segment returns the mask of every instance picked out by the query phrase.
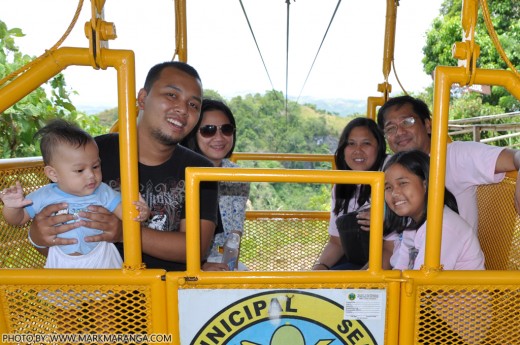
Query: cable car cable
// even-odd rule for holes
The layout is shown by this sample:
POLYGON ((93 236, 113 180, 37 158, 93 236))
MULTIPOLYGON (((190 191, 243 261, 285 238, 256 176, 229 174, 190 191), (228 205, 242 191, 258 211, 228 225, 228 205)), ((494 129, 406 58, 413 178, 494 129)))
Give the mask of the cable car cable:
POLYGON ((271 85, 271 86, 274 91, 274 87, 270 76, 264 60, 262 55, 257 41, 255 36, 250 22, 243 4, 242 0, 239 0, 241 6, 245 17, 249 28, 256 46, 261 59, 265 70, 271 85))
POLYGON ((301 90, 299 94, 296 102, 298 103, 299 100, 305 86, 310 75, 314 65, 320 52, 322 46, 324 42, 332 23, 334 19, 338 9, 341 2, 341 0, 338 0, 338 2, 332 16, 328 26, 321 42, 315 57, 312 63, 306 78, 304 82, 301 90))
POLYGON ((286 76, 285 80, 286 84, 285 95, 285 110, 286 120, 287 122, 288 112, 288 81, 289 59, 289 33, 290 11, 290 0, 286 0, 287 7, 286 24, 286 76))

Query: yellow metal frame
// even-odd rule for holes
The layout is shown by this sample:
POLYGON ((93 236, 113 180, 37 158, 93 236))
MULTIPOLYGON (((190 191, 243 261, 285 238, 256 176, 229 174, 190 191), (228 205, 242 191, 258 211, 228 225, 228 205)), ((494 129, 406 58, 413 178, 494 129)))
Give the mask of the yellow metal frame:
POLYGON ((328 154, 308 154, 286 153, 260 153, 234 152, 230 158, 231 161, 235 162, 248 160, 259 161, 286 161, 309 162, 326 162, 331 163, 332 169, 336 169, 336 163, 335 165, 334 155, 328 154))
MULTIPOLYGON (((186 202, 187 246, 192 249, 187 254, 187 276, 194 275, 200 272, 200 229, 200 214, 199 203, 200 181, 224 181, 247 182, 281 182, 304 183, 365 184, 371 185, 371 210, 372 214, 382 216, 372 218, 370 230, 374 238, 383 238, 382 228, 383 224, 384 194, 384 176, 383 172, 355 171, 319 170, 258 169, 209 168, 200 168, 188 167, 186 171, 186 202)), ((373 242, 370 247, 370 264, 368 270, 374 272, 381 272, 382 252, 382 242, 373 242)))
MULTIPOLYGON (((150 304, 148 308, 150 313, 147 317, 149 321, 149 333, 159 333, 166 334, 168 329, 166 313, 164 306, 166 287, 164 281, 165 270, 145 270, 135 271, 113 270, 59 270, 27 269, 23 270, 13 269, 7 270, 3 269, 0 275, 0 303, 2 303, 2 312, 0 312, 0 333, 17 333, 15 327, 11 322, 11 316, 5 313, 9 311, 7 304, 13 304, 17 301, 10 301, 11 297, 4 288, 8 287, 15 292, 17 287, 22 291, 28 288, 39 293, 43 293, 48 289, 56 289, 56 296, 64 298, 75 291, 89 292, 96 293, 100 285, 118 293, 123 287, 145 287, 148 292, 145 297, 150 304)), ((125 316, 126 310, 118 310, 109 304, 105 313, 115 315, 120 314, 125 316)), ((39 325, 32 325, 28 321, 26 327, 27 331, 38 329, 39 325)), ((41 305, 41 315, 45 315, 47 306, 41 305)), ((33 299, 26 299, 26 303, 34 304, 39 302, 33 299)), ((20 305, 16 308, 23 314, 24 305, 20 305)), ((127 301, 128 305, 132 306, 132 301, 127 301)), ((100 315, 91 315, 95 317, 100 315)))
MULTIPOLYGON (((420 271, 385 271, 381 269, 382 243, 372 239, 370 246, 370 264, 367 271, 343 272, 202 272, 200 268, 199 185, 201 181, 239 181, 317 183, 362 183, 372 185, 372 213, 381 216, 372 218, 371 239, 382 238, 383 190, 384 178, 381 172, 351 172, 339 171, 201 168, 188 168, 186 174, 187 212, 187 240, 188 252, 186 272, 169 272, 141 269, 141 248, 139 224, 132 221, 137 211, 131 205, 131 201, 137 199, 137 142, 129 139, 136 138, 135 103, 135 65, 133 51, 105 49, 100 41, 111 39, 110 23, 103 22, 102 9, 105 2, 92 0, 93 17, 86 31, 91 48, 59 48, 48 53, 28 71, 0 89, 0 113, 68 66, 90 66, 96 68, 115 68, 117 72, 120 145, 122 171, 123 214, 125 253, 125 269, 105 271, 81 270, 1 270, 0 285, 5 287, 54 285, 73 286, 105 285, 116 289, 120 285, 151 285, 152 312, 150 316, 153 332, 171 332, 175 337, 179 335, 178 290, 209 287, 216 288, 343 288, 357 286, 375 286, 388 289, 385 344, 413 344, 421 341, 418 319, 421 312, 423 294, 445 289, 461 294, 469 291, 478 297, 469 306, 490 302, 494 308, 497 298, 491 299, 497 291, 511 297, 510 301, 515 307, 520 281, 517 272, 497 271, 443 271, 440 262, 442 203, 444 192, 449 101, 451 84, 469 85, 474 84, 501 85, 520 100, 520 80, 514 71, 480 69, 475 66, 480 49, 474 40, 478 1, 474 0, 463 1, 462 21, 465 39, 454 46, 454 55, 461 60, 461 67, 437 67, 434 74, 434 98, 428 214, 425 263, 420 271)), ((367 115, 375 120, 376 108, 384 103, 391 89, 387 81, 393 56, 397 0, 387 0, 387 11, 383 65, 384 82, 379 88, 383 97, 369 97, 367 115)), ((182 62, 187 60, 186 0, 176 0, 176 53, 182 62)), ((506 328, 516 311, 503 308, 492 319, 494 329, 506 328)), ((23 167, 41 163, 37 159, 29 158, 4 162, 4 166, 23 167)), ((268 159, 285 160, 302 160, 299 155, 273 155, 268 159)), ((0 329, 7 332, 9 315, 0 312, 0 329)), ((23 314, 23 304, 18 312, 23 314)), ((468 327, 478 326, 469 322, 468 327)), ((452 313, 461 312, 455 308, 452 313)), ((519 330, 512 329, 513 335, 519 330)))
MULTIPOLYGON (((257 169, 205 168, 186 168, 186 197, 187 247, 192 248, 187 254, 187 272, 167 272, 167 302, 172 328, 168 332, 178 335, 180 331, 179 327, 178 300, 178 290, 192 288, 255 288, 264 289, 287 288, 291 289, 312 288, 354 288, 374 284, 387 290, 386 322, 385 344, 397 344, 397 322, 399 299, 400 271, 382 271, 382 241, 372 240, 370 244, 370 263, 367 271, 351 271, 347 274, 341 271, 301 272, 210 272, 200 271, 200 224, 199 219, 200 211, 199 202, 200 182, 206 181, 269 182, 371 184, 372 213, 383 215, 384 195, 383 188, 385 175, 381 172, 370 172, 315 170, 257 169)), ((370 228, 373 239, 382 238, 382 217, 372 217, 370 228)), ((179 344, 178 338, 174 344, 179 344)))
MULTIPOLYGON (((427 246, 425 260, 425 269, 431 269, 435 270, 439 268, 441 235, 442 211, 441 202, 444 198, 445 173, 446 169, 446 149, 448 134, 449 107, 450 91, 452 84, 457 83, 464 84, 468 77, 465 67, 450 67, 440 66, 435 69, 434 80, 434 102, 432 124, 430 165, 430 180, 428 200, 428 211, 427 246)), ((491 85, 499 85, 504 87, 519 100, 520 98, 520 80, 512 71, 477 69, 474 72, 474 80, 476 84, 491 85)))
MULTIPOLYGON (((512 294, 509 304, 517 306, 517 295, 508 291, 518 291, 519 281, 518 273, 510 271, 457 271, 427 272, 423 270, 417 271, 403 271, 403 278, 406 282, 401 285, 399 330, 399 344, 414 344, 423 343, 424 339, 420 338, 418 334, 420 330, 419 325, 421 314, 426 306, 425 300, 421 300, 420 293, 432 294, 443 289, 445 300, 439 302, 439 310, 443 309, 442 317, 453 320, 451 326, 466 327, 466 329, 458 329, 461 333, 474 331, 475 332, 490 325, 504 327, 512 322, 506 318, 511 318, 514 312, 505 308, 501 310, 494 310, 494 314, 489 311, 485 311, 488 304, 490 308, 497 302, 492 299, 493 294, 512 294), (468 302, 464 303, 456 298, 458 294, 467 298, 468 302), (466 305, 466 310, 461 306, 466 305)), ((451 344, 450 339, 440 332, 435 337, 439 344, 451 344)), ((424 324, 423 328, 427 328, 428 320, 436 320, 429 311, 422 314, 424 324)), ((468 344, 497 344, 484 339, 470 341, 466 340, 468 344)), ((510 329, 511 333, 518 335, 519 329, 510 329)), ((514 340, 503 336, 504 343, 514 340)))

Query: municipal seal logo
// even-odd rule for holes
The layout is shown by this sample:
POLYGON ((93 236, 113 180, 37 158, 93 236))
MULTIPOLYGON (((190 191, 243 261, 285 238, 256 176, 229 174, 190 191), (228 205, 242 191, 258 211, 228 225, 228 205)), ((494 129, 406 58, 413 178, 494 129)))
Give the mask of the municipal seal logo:
POLYGON ((222 345, 226 344, 249 345, 298 345, 361 344, 366 345, 377 344, 369 329, 361 321, 351 320, 344 320, 344 311, 341 305, 323 296, 306 291, 290 290, 271 290, 252 295, 239 300, 216 313, 203 326, 191 341, 191 345, 222 345))

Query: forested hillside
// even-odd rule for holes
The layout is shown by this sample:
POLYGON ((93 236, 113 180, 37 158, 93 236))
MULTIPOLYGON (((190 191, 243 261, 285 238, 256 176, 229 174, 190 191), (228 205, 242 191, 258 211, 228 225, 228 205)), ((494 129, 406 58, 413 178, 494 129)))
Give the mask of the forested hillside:
MULTIPOLYGON (((237 141, 235 151, 240 152, 304 153, 333 153, 336 147, 338 138, 341 131, 346 124, 352 117, 341 117, 319 109, 310 104, 302 105, 289 101, 287 114, 285 110, 285 100, 282 93, 278 91, 268 91, 263 96, 259 94, 235 97, 229 100, 224 98, 212 90, 205 90, 205 97, 222 100, 228 104, 232 110, 237 122, 237 141)), ((109 127, 117 120, 117 109, 113 108, 93 116, 99 117, 100 124, 109 127)), ((288 163, 288 167, 304 167, 304 165, 296 163, 288 163)))
MULTIPOLYGON (((217 92, 210 90, 205 90, 205 97, 223 100, 229 105, 233 112, 237 123, 237 140, 235 152, 291 153, 308 153, 331 154, 335 151, 340 133, 346 124, 352 117, 340 117, 318 109, 313 105, 300 105, 294 102, 289 102, 287 112, 285 110, 285 100, 282 93, 277 91, 269 91, 263 95, 259 94, 235 97, 229 100, 223 98, 217 92)), ((257 210, 290 209, 302 210, 307 209, 328 209, 330 201, 330 186, 308 185, 253 183, 250 197, 252 208, 257 210)), ((322 163, 284 162, 253 162, 247 161, 238 163, 244 167, 280 168, 319 169, 330 169, 330 165, 322 163)), ((117 109, 112 109, 97 115, 103 125, 109 127, 117 119, 117 109)))

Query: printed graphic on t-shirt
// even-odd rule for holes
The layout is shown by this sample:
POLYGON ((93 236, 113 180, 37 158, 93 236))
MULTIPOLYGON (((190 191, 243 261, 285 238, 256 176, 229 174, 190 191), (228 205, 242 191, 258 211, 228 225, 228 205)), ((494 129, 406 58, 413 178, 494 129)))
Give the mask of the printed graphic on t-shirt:
MULTIPOLYGON (((163 231, 178 231, 185 202, 185 181, 170 178, 158 183, 158 182, 149 180, 145 182, 140 180, 139 192, 143 197, 150 209, 151 213, 148 221, 142 224, 152 229, 163 231)), ((107 181, 107 185, 120 192, 120 179, 116 180, 107 181)))
POLYGON ((185 184, 183 180, 180 181, 176 180, 170 179, 162 183, 156 184, 154 185, 150 180, 140 187, 145 187, 141 192, 145 200, 150 207, 151 212, 151 216, 147 226, 153 229, 164 231, 177 231, 179 228, 181 217, 181 211, 184 204, 185 192, 185 184))
POLYGON ((415 261, 419 251, 414 247, 410 248, 409 249, 409 258, 408 269, 413 270, 415 265, 415 261))
POLYGON ((70 203, 68 208, 60 210, 54 213, 53 215, 59 215, 68 214, 75 215, 76 217, 77 218, 64 223, 63 224, 69 223, 73 223, 79 220, 80 218, 78 214, 83 211, 88 213, 88 207, 94 204, 87 204, 89 205, 81 204, 77 205, 72 203, 70 203))

